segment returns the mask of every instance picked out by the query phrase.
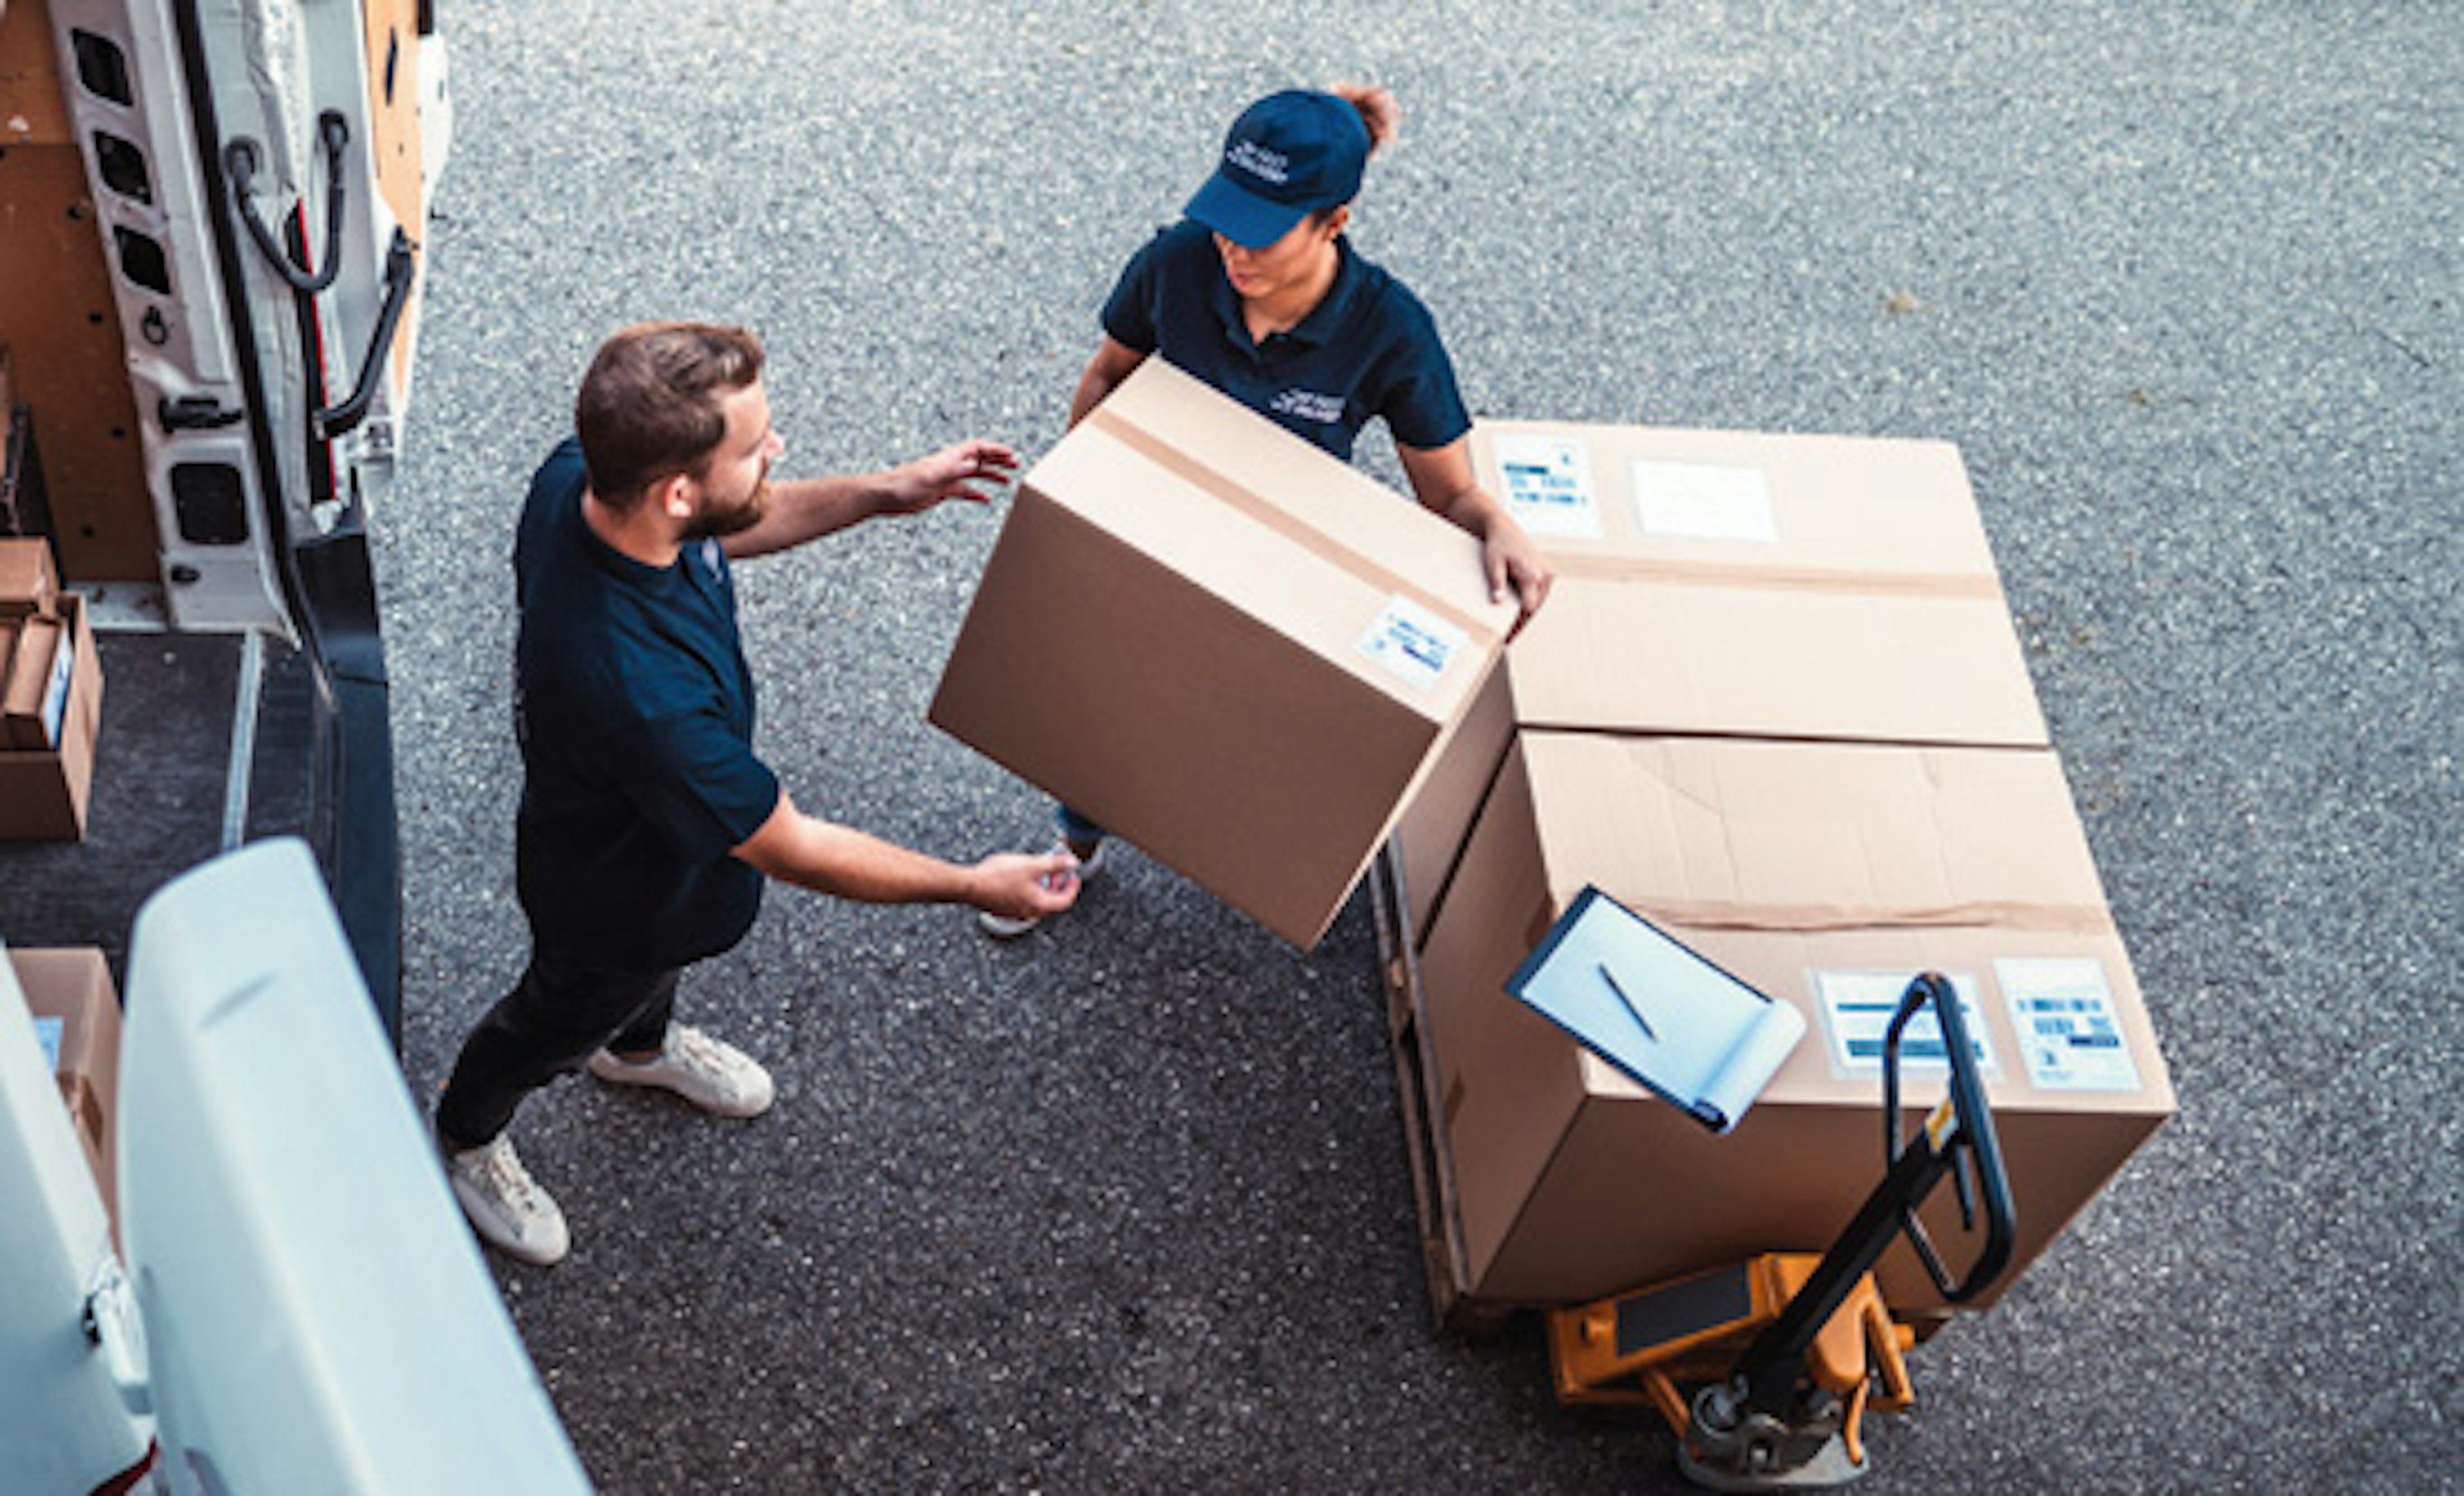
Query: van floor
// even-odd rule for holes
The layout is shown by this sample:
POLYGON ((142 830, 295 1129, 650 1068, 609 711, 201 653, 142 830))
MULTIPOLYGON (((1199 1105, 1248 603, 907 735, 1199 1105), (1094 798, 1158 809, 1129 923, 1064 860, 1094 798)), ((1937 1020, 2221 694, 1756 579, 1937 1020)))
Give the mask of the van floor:
MULTIPOLYGON (((101 947, 124 991, 129 933, 139 907, 164 883, 223 850, 231 819, 231 764, 248 645, 239 635, 97 631, 104 688, 86 837, 73 843, 0 843, 0 942, 18 947, 77 945, 101 947)), ((249 730, 255 750, 244 820, 246 839, 287 833, 313 834, 319 777, 310 675, 297 653, 275 643, 265 647, 249 730)))

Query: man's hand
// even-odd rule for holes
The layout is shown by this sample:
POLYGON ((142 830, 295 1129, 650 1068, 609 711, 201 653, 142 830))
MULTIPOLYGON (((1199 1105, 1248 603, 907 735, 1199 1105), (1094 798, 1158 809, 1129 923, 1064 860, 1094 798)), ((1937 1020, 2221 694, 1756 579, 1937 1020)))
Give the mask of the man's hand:
POLYGON ((995 492, 1013 477, 1019 459, 1009 448, 989 441, 972 440, 956 444, 903 466, 855 476, 835 476, 780 481, 773 490, 768 513, 753 527, 727 537, 721 542, 732 559, 744 560, 785 550, 876 517, 913 515, 954 497, 983 504, 995 492))
POLYGON ((968 901, 979 910, 1007 918, 1041 917, 1064 912, 1073 904, 1081 886, 1077 859, 1064 852, 1045 854, 997 854, 975 865, 968 901))
POLYGON ((914 515, 953 498, 979 503, 986 502, 1015 476, 1019 459, 1013 450, 993 441, 970 439, 940 450, 890 472, 878 512, 883 515, 914 515))

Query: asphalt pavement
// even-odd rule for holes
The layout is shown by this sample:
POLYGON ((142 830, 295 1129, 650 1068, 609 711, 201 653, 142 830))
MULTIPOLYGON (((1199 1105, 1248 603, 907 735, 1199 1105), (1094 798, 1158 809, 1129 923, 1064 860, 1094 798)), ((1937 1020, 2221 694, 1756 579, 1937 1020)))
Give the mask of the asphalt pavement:
MULTIPOLYGON (((1372 78, 1400 95, 1404 139, 1371 169, 1353 237, 1434 307, 1478 414, 1949 439, 1964 451, 2038 688, 2178 1087, 2182 1111, 1999 1306, 1920 1349, 1918 1411, 1877 1427, 1874 1492, 2464 1490, 2464 8, 2454 4, 1977 7, 1912 3, 1249 5, 493 1, 447 6, 457 133, 427 251, 428 302, 402 488, 379 521, 408 875, 406 1065, 424 1096, 524 951, 512 880, 510 521, 599 338, 643 317, 725 319, 762 333, 789 473, 881 466, 967 433, 1050 445, 1113 274, 1197 185, 1240 106, 1288 83, 1372 78)), ((588 1469, 607 1491, 1675 1490, 1665 1436, 1646 1418, 1557 1409, 1536 1323, 1472 1344, 1431 1331, 1366 901, 1303 955, 1134 854, 1063 924, 1001 947, 951 909, 866 909, 778 891, 743 947, 687 979, 687 1008, 771 1064, 781 1101, 750 1125, 703 1120, 671 1099, 567 1082, 532 1100, 514 1136, 574 1222, 574 1255, 550 1272, 499 1266, 505 1296, 588 1469)), ((1000 514, 954 507, 863 529, 739 573, 770 759, 806 807, 956 858, 1034 838, 1044 800, 923 721, 1000 514)))

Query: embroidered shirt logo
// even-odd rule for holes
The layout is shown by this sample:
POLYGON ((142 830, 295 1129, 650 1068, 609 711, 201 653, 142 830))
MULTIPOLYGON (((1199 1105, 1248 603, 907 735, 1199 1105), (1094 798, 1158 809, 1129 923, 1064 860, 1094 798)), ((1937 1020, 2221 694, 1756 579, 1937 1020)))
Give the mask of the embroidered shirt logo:
POLYGON ((1225 151, 1225 162, 1227 165, 1248 172, 1266 182, 1280 186, 1287 182, 1289 158, 1287 154, 1266 149, 1251 140, 1244 139, 1234 142, 1225 151))
POLYGON ((1275 413, 1319 423, 1333 423, 1342 420, 1345 404, 1343 396, 1291 387, 1275 396, 1269 407, 1275 413))

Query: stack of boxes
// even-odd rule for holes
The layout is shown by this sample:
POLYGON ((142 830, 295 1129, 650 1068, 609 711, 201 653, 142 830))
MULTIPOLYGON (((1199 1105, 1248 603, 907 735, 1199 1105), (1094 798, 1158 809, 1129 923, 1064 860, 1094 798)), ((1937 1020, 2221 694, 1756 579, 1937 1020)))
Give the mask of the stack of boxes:
POLYGON ((99 718, 101 675, 84 599, 59 588, 47 542, 34 539, 0 539, 0 840, 74 840, 83 835, 99 718))
MULTIPOLYGON (((1392 841, 1430 1065, 1416 1104, 1453 1185, 1440 1301, 1551 1305, 1602 1296, 1766 1251, 1824 1248, 1884 1172, 1877 1039, 1911 975, 1939 968, 1954 979, 1978 1034, 2021 1222, 2011 1282, 2173 1110, 2171 1088, 2037 704, 1959 453, 1947 444, 1492 422, 1473 434, 1478 474, 1541 541, 1559 576, 1550 603, 1509 646, 1510 610, 1488 601, 1471 539, 1163 363, 1151 359, 1025 476, 935 698, 932 720, 1304 947, 1318 939, 1380 844, 1392 841), (1717 1137, 1598 1061, 1503 991, 1507 978, 1586 885, 1596 885, 1806 1019, 1806 1035, 1732 1134, 1717 1137)), ((1904 1247, 1878 1269, 1893 1309, 1915 1317, 1941 1304, 1904 1247)), ((1907 1092, 1918 1109, 1933 1101, 1921 1066, 1907 1092)))
POLYGON ((83 836, 99 720, 101 675, 84 598, 60 588, 47 541, 37 539, 0 539, 0 840, 73 840, 83 836))
MULTIPOLYGON (((1395 833, 1433 1060, 1428 1112, 1455 1185, 1453 1295, 1503 1305, 1582 1301, 1770 1251, 1823 1248, 1884 1172, 1877 1047, 1881 1019, 1918 969, 1951 975, 1979 1035, 2021 1224, 2008 1287, 2172 1111, 2170 1085, 2034 693, 1957 451, 1939 443, 1498 423, 1475 433, 1481 480, 1523 516, 1561 575, 1551 603, 1516 641, 1395 833), (1594 883, 1806 1019, 1808 1033, 1732 1135, 1715 1136, 1617 1073, 1503 992, 1505 979, 1585 885, 1594 883)), ((1904 1246, 1878 1269, 1894 1309, 1923 1315, 1941 1301, 1904 1246)), ((1934 1099, 1922 1066, 1908 1073, 1915 1107, 1934 1099)))

